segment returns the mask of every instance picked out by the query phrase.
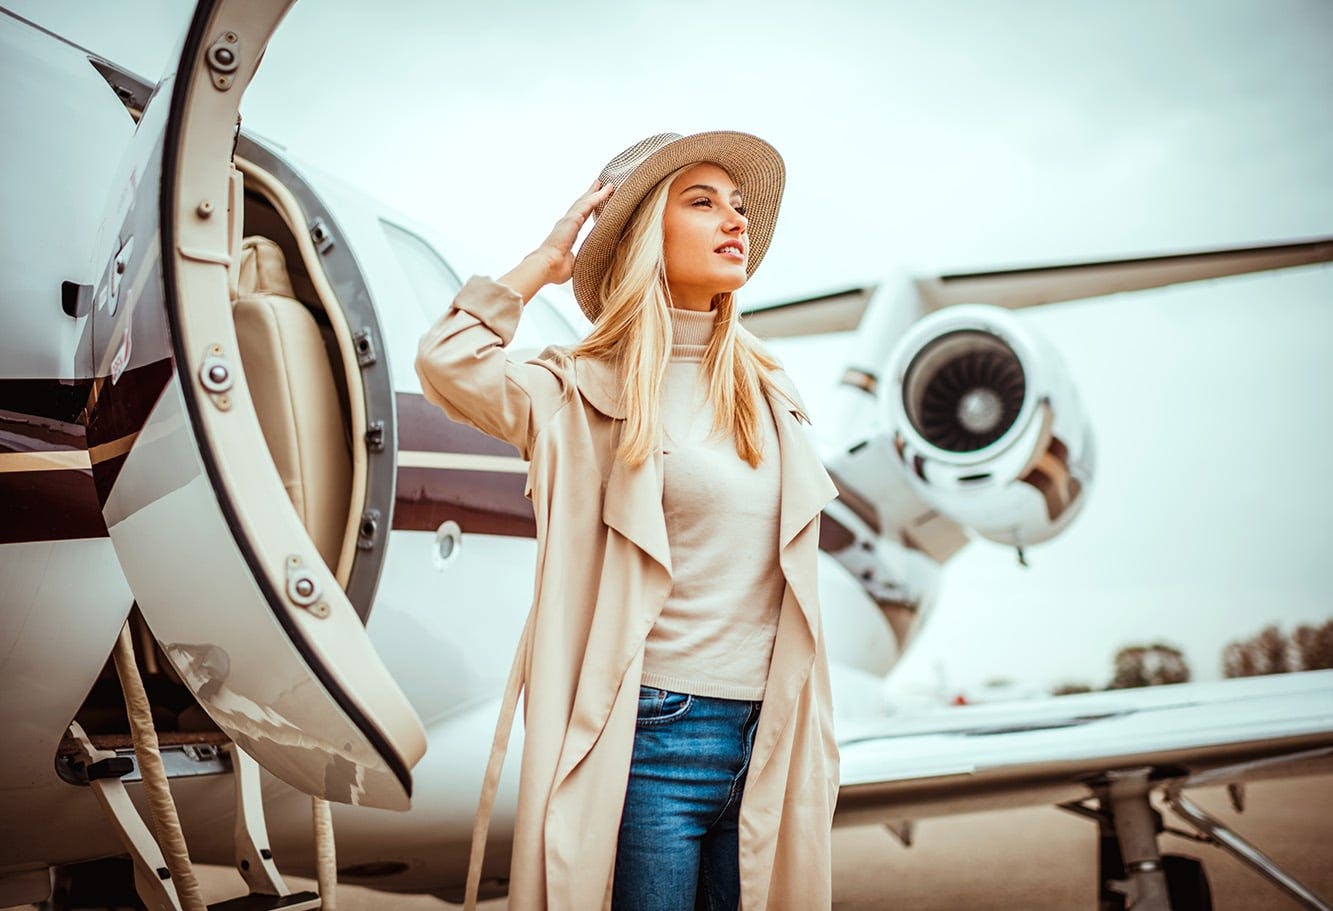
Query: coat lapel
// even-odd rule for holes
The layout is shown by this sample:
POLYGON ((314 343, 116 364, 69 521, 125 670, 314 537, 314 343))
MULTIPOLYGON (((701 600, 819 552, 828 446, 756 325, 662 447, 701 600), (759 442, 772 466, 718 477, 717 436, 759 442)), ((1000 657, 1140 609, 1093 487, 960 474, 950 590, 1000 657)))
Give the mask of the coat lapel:
POLYGON ((787 582, 764 697, 764 707, 755 740, 750 775, 757 776, 763 772, 789 719, 802 689, 807 685, 820 637, 817 583, 817 538, 807 530, 826 504, 836 496, 836 489, 815 451, 798 424, 807 420, 802 403, 786 374, 775 375, 780 391, 768 394, 779 441, 781 492, 779 511, 779 565, 787 582))
POLYGON ((800 561, 796 544, 798 536, 836 495, 836 489, 820 459, 799 425, 802 421, 809 423, 803 404, 786 373, 779 373, 774 376, 780 391, 769 393, 769 403, 773 413, 779 443, 781 488, 779 512, 779 558, 784 575, 800 602, 813 638, 818 620, 814 613, 816 602, 816 575, 813 566, 800 561))
MULTIPOLYGON (((656 452, 638 468, 632 468, 614 457, 614 450, 619 444, 619 435, 624 426, 621 422, 613 435, 611 462, 602 504, 602 522, 631 541, 671 574, 670 550, 662 504, 663 477, 661 452, 656 452)), ((622 387, 616 367, 608 362, 589 358, 577 358, 575 362, 575 381, 583 398, 605 416, 624 422, 625 412, 619 393, 622 387)))
MULTIPOLYGON (((803 403, 789 377, 781 370, 773 375, 776 389, 766 390, 777 433, 780 460, 781 496, 779 511, 779 537, 780 559, 784 574, 796 593, 814 635, 815 574, 792 563, 791 549, 796 537, 836 494, 836 489, 798 423, 809 423, 803 403)), ((618 459, 612 459, 603 502, 603 522, 634 543, 671 574, 670 550, 662 507, 663 473, 660 451, 638 468, 631 468, 618 459)), ((622 386, 616 366, 605 361, 579 357, 575 362, 575 381, 583 398, 605 416, 623 421, 626 415, 620 396, 622 386)))
POLYGON ((605 524, 631 541, 664 568, 669 577, 672 572, 669 544, 662 504, 662 453, 656 452, 638 468, 631 468, 619 459, 613 459, 603 500, 602 519, 605 524))

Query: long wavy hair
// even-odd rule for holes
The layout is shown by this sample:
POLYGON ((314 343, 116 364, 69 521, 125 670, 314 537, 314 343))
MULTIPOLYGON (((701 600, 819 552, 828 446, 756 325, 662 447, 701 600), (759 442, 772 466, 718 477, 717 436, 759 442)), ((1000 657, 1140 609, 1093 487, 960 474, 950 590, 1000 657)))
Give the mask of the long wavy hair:
MULTIPOLYGON (((633 467, 641 466, 657 446, 661 430, 661 396, 672 340, 669 291, 666 274, 663 220, 671 183, 688 165, 663 178, 640 202, 624 231, 601 283, 602 310, 590 334, 573 349, 572 354, 608 360, 620 367, 626 421, 616 455, 633 467)), ((763 459, 761 408, 768 407, 762 395, 774 384, 768 373, 780 366, 755 336, 742 326, 732 292, 714 296, 715 324, 701 364, 714 414, 713 433, 733 435, 738 456, 755 468, 763 459)))

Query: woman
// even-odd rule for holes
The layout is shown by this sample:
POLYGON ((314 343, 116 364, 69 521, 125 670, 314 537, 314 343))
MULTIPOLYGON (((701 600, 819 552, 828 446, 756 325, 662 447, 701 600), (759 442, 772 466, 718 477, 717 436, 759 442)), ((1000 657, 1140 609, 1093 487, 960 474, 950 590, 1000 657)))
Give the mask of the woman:
POLYGON ((497 282, 474 276, 422 340, 417 363, 424 394, 452 416, 516 446, 530 465, 527 491, 534 503, 538 540, 535 597, 509 679, 474 831, 467 906, 474 903, 493 798, 520 687, 525 689, 523 758, 509 881, 510 909, 824 909, 830 906, 829 831, 839 776, 828 673, 815 584, 819 513, 836 491, 800 427, 805 415, 792 383, 740 323, 732 294, 752 275, 772 237, 785 171, 773 147, 746 133, 653 136, 616 157, 537 249, 497 282), (573 349, 552 347, 524 364, 505 357, 523 305, 544 285, 573 278, 578 301, 595 328, 573 349), (575 259, 571 250, 585 220, 596 211, 596 223, 575 259))

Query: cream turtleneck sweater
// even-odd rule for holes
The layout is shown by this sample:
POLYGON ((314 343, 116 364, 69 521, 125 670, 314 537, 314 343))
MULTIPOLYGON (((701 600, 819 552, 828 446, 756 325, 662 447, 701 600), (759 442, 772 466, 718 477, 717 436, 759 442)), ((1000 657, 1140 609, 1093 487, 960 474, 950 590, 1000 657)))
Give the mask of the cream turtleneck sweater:
POLYGON ((673 309, 673 343, 663 391, 664 508, 673 572, 673 587, 645 645, 643 685, 719 698, 757 700, 763 697, 785 582, 778 563, 779 454, 773 418, 766 402, 760 409, 764 459, 753 469, 737 453, 731 432, 719 439, 712 432, 713 414, 701 366, 716 313, 673 309))

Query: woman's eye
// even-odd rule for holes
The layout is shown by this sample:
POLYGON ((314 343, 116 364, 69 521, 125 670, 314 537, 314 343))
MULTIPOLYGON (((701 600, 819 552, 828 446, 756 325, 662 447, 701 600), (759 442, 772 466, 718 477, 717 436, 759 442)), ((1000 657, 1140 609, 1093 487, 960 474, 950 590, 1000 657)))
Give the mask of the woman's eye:
POLYGON ((703 205, 709 207, 713 204, 711 202, 708 198, 699 198, 692 204, 696 206, 703 205))
POLYGON ((747 210, 745 206, 736 206, 735 209, 738 215, 744 216, 747 210))

